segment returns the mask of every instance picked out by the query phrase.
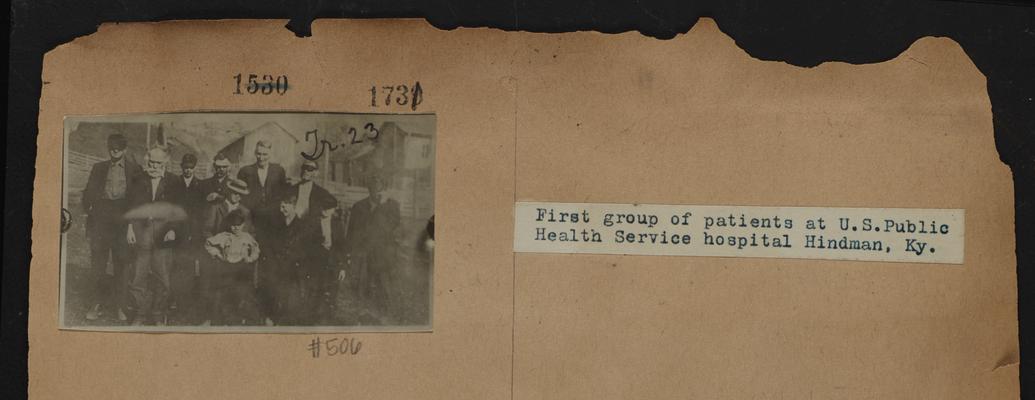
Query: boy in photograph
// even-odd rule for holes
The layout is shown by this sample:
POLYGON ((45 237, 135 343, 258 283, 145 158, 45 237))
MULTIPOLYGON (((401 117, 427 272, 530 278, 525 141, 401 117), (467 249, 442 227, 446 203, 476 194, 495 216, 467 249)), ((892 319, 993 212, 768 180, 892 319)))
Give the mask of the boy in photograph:
MULTIPOLYGON (((210 204, 200 225, 200 238, 206 239, 228 230, 228 216, 236 212, 244 220, 242 229, 246 232, 252 232, 250 223, 251 213, 241 202, 242 198, 250 192, 247 184, 242 181, 227 177, 224 188, 218 191, 225 194, 220 196, 220 200, 210 204)), ((213 306, 215 299, 215 293, 212 287, 215 283, 215 269, 219 266, 209 257, 202 257, 199 261, 200 267, 201 297, 208 305, 202 319, 207 323, 211 322, 213 306)))
POLYGON ((207 239, 204 246, 211 259, 211 284, 209 288, 213 295, 213 305, 212 316, 216 325, 223 325, 240 321, 241 325, 258 320, 255 306, 253 286, 254 263, 258 260, 260 252, 258 244, 250 234, 244 231, 245 218, 240 211, 235 210, 226 217, 226 230, 207 239))

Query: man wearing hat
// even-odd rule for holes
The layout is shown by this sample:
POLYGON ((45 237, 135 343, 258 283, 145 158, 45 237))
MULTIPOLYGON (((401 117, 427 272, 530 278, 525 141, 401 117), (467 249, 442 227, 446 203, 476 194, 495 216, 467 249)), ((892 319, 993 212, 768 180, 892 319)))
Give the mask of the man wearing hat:
POLYGON ((287 191, 287 195, 294 196, 296 199, 295 211, 298 217, 313 222, 318 221, 321 217, 321 212, 320 208, 322 204, 332 203, 336 203, 336 199, 325 189, 320 186, 313 181, 317 176, 319 168, 317 162, 310 160, 305 160, 301 166, 300 181, 294 185, 287 191))
MULTIPOLYGON (((314 182, 319 170, 318 164, 311 160, 306 160, 301 164, 300 180, 285 193, 285 197, 295 198, 294 213, 300 222, 313 230, 319 228, 326 206, 330 204, 336 204, 337 200, 325 189, 314 182)), ((318 312, 316 308, 320 305, 315 300, 319 289, 317 283, 324 277, 318 272, 327 266, 326 252, 318 251, 321 239, 318 231, 312 240, 305 244, 307 257, 303 261, 303 269, 301 286, 304 294, 303 306, 305 310, 300 310, 301 323, 311 324, 318 312), (323 259, 318 258, 320 254, 324 255, 323 259)))
MULTIPOLYGON (((221 200, 210 203, 206 211, 201 224, 199 240, 203 241, 208 238, 227 230, 226 221, 227 217, 233 212, 239 213, 244 219, 244 231, 250 233, 254 232, 251 225, 252 217, 251 211, 241 203, 242 197, 249 194, 248 184, 243 181, 232 178, 225 178, 225 186, 220 192, 224 193, 221 200)), ((211 259, 199 260, 201 279, 201 296, 209 306, 214 301, 211 288, 212 284, 212 270, 215 266, 211 259)), ((208 315, 203 319, 207 322, 214 316, 208 315)), ((201 307, 205 309, 210 307, 201 307)))
POLYGON ((231 166, 230 159, 223 153, 221 152, 216 154, 213 160, 213 174, 210 178, 206 179, 201 182, 201 189, 205 196, 205 200, 209 203, 217 203, 223 199, 226 181, 229 177, 229 173, 231 166))
POLYGON ((169 156, 163 149, 156 147, 148 151, 145 157, 145 174, 130 183, 127 192, 130 208, 126 215, 129 222, 126 228, 126 242, 136 250, 132 280, 130 282, 129 291, 136 306, 136 314, 132 325, 142 325, 149 317, 157 324, 165 324, 165 315, 170 284, 169 274, 170 248, 177 240, 177 223, 171 219, 174 212, 172 203, 174 194, 170 188, 178 178, 165 170, 169 156))
POLYGON ((197 158, 193 153, 183 154, 181 161, 181 176, 173 179, 170 190, 173 194, 172 201, 186 212, 187 218, 178 225, 177 234, 179 241, 174 250, 173 263, 170 273, 171 282, 170 307, 190 311, 193 303, 191 293, 195 285, 196 272, 195 267, 204 237, 199 239, 197 232, 205 202, 200 180, 194 174, 197 163, 197 158))
POLYGON ((126 157, 127 140, 122 134, 110 134, 107 139, 108 160, 95 163, 92 167, 82 198, 82 204, 87 216, 86 235, 89 239, 90 249, 91 274, 95 285, 93 296, 88 303, 92 305, 86 314, 86 320, 96 320, 102 313, 102 304, 113 312, 117 312, 120 320, 127 319, 123 310, 126 297, 127 271, 130 264, 128 248, 124 239, 124 224, 121 219, 127 208, 126 189, 129 183, 137 179, 142 173, 141 166, 126 157), (113 267, 113 276, 109 276, 106 271, 110 255, 113 267))
POLYGON ((222 193, 225 193, 220 201, 210 204, 205 214, 201 229, 201 234, 203 238, 210 237, 225 230, 225 218, 231 212, 235 210, 240 210, 241 214, 246 218, 245 230, 249 232, 253 231, 251 224, 252 215, 250 210, 241 202, 242 198, 250 193, 248 185, 243 181, 232 178, 227 178, 222 193))
POLYGON ((359 285, 359 293, 371 311, 377 312, 382 324, 389 323, 392 306, 389 294, 392 289, 391 278, 397 263, 399 248, 397 237, 401 222, 400 204, 388 196, 387 191, 388 187, 387 182, 382 176, 376 174, 369 177, 366 182, 369 195, 352 206, 348 226, 346 247, 344 251, 346 255, 346 264, 353 272, 359 285))

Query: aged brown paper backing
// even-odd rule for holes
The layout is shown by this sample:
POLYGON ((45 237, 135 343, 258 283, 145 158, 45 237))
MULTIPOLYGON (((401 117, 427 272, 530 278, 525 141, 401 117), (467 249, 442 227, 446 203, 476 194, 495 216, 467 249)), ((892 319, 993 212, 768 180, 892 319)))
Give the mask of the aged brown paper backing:
POLYGON ((663 41, 636 34, 532 34, 483 29, 438 30, 421 21, 315 21, 312 38, 297 38, 278 21, 231 21, 109 25, 46 54, 33 216, 30 306, 30 396, 34 398, 260 399, 405 398, 460 399, 813 399, 1017 399, 1018 367, 1012 176, 995 151, 986 81, 958 45, 947 38, 921 38, 896 59, 864 67, 832 62, 809 69, 753 59, 705 18, 687 34, 663 41), (370 107, 369 86, 420 81, 426 96, 418 111, 437 114, 436 237, 433 332, 342 334, 365 342, 357 356, 312 358, 306 348, 314 334, 149 334, 60 331, 57 326, 62 117, 72 115, 204 110, 293 110, 347 112, 409 112, 370 107), (516 201, 966 209, 966 248, 964 265, 699 257, 513 254, 513 208, 516 201), (235 96, 233 74, 287 74, 293 87, 283 96, 235 96))

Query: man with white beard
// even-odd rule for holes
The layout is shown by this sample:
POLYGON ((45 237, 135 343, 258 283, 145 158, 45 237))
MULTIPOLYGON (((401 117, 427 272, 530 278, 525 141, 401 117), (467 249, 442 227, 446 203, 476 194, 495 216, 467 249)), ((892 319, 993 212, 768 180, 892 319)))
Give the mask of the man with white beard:
POLYGON ((136 254, 133 266, 134 274, 129 286, 129 290, 136 307, 136 313, 132 325, 143 325, 149 316, 157 325, 165 325, 166 300, 170 289, 169 267, 170 257, 170 247, 176 240, 176 224, 168 219, 176 206, 168 203, 176 193, 170 189, 175 176, 166 171, 166 166, 169 156, 163 149, 155 147, 148 151, 145 157, 144 174, 130 184, 127 195, 130 210, 127 214, 128 223, 126 234, 127 243, 136 249, 136 254))

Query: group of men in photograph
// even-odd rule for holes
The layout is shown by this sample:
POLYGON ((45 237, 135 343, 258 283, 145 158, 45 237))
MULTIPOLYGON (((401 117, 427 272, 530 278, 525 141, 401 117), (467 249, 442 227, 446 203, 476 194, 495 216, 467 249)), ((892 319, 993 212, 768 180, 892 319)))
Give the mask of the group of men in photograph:
POLYGON ((392 268, 397 264, 398 234, 401 220, 399 203, 388 197, 386 179, 373 173, 364 183, 370 194, 346 210, 332 194, 315 182, 320 166, 312 160, 302 160, 300 176, 292 180, 281 165, 270 161, 274 149, 270 141, 257 141, 254 149, 255 163, 241 167, 235 176, 231 174, 231 160, 222 152, 214 156, 211 177, 203 179, 195 175, 198 159, 193 153, 182 155, 180 176, 167 171, 170 156, 160 146, 147 150, 142 166, 126 156, 127 140, 121 133, 108 136, 109 159, 93 165, 81 201, 88 216, 86 230, 90 245, 90 265, 94 286, 84 318, 95 321, 107 311, 131 325, 168 324, 170 312, 177 314, 177 324, 222 325, 328 325, 349 322, 336 320, 337 289, 348 276, 366 311, 383 319, 389 312, 392 268), (113 273, 106 272, 110 258, 113 273))

